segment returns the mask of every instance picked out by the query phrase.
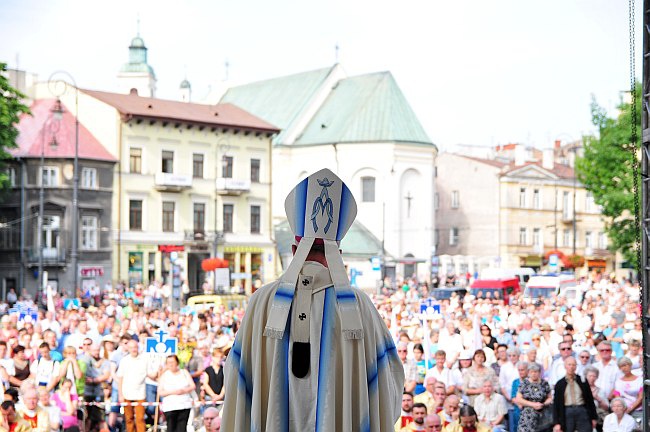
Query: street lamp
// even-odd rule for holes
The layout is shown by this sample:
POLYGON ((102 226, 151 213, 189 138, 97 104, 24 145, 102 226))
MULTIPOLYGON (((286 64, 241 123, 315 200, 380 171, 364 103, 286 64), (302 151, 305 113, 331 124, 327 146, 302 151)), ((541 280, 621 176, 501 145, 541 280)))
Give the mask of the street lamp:
POLYGON ((60 70, 53 72, 48 81, 51 91, 58 99, 65 94, 70 86, 74 87, 75 95, 75 147, 73 171, 73 187, 72 210, 72 236, 71 259, 71 264, 73 275, 73 286, 72 291, 67 293, 75 295, 78 284, 78 205, 78 195, 79 183, 78 160, 79 136, 78 103, 78 88, 74 79, 68 72, 60 70), (73 83, 71 84, 67 81, 62 79, 52 80, 56 75, 62 75, 73 83))
POLYGON ((43 233, 44 211, 44 174, 46 131, 52 132, 52 136, 49 144, 54 150, 58 145, 55 134, 58 130, 60 116, 62 109, 60 101, 58 99, 50 111, 50 116, 46 120, 41 131, 40 179, 39 202, 37 241, 39 253, 38 270, 39 283, 37 291, 37 302, 41 300, 44 287, 44 279, 43 275, 44 261, 44 248, 43 233), (52 122, 53 118, 56 122, 52 122))

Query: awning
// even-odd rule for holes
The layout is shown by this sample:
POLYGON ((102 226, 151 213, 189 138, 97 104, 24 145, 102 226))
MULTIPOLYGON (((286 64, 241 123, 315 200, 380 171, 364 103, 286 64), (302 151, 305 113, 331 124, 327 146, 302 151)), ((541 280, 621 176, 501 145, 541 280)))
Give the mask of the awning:
POLYGON ((594 259, 596 260, 587 260, 587 267, 592 268, 606 268, 606 261, 604 260, 594 259))

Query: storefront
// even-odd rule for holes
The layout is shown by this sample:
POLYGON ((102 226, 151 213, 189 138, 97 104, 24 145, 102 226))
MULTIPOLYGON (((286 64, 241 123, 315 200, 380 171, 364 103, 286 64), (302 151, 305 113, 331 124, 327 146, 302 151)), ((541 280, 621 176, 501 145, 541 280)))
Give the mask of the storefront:
POLYGON ((243 246, 229 245, 223 247, 223 255, 224 259, 228 260, 231 277, 232 286, 245 290, 246 293, 251 293, 269 281, 273 276, 272 272, 274 256, 272 248, 266 248, 254 246, 243 246))

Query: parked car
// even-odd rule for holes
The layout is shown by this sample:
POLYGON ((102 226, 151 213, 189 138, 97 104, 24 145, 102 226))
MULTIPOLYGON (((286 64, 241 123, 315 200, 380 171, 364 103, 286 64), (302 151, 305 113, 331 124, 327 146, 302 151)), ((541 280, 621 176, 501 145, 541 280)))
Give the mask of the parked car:
POLYGON ((518 278, 514 277, 515 278, 503 279, 478 279, 473 282, 470 287, 470 293, 477 298, 504 299, 506 304, 510 304, 512 297, 517 295, 521 290, 518 278))
POLYGON ((480 279, 490 280, 518 278, 520 286, 525 286, 531 276, 535 275, 535 270, 529 267, 522 267, 518 268, 510 268, 506 269, 500 268, 486 268, 481 271, 480 275, 480 279))

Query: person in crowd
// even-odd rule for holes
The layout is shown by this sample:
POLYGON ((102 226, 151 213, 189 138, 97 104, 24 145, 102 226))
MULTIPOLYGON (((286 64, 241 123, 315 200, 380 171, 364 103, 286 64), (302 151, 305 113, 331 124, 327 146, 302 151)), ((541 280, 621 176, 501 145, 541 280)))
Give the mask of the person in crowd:
POLYGON ((459 418, 444 427, 443 432, 491 432, 492 428, 478 420, 477 413, 471 405, 463 405, 459 411, 459 418))
POLYGON ((50 422, 49 412, 38 405, 39 398, 37 390, 35 386, 31 385, 25 387, 21 396, 22 405, 17 408, 16 413, 29 423, 33 432, 50 432, 51 427, 50 422))
POLYGON ((397 432, 401 431, 402 429, 413 421, 413 412, 412 412, 414 401, 414 395, 410 392, 404 391, 402 397, 401 409, 401 413, 394 427, 394 431, 397 432))
POLYGON ((513 382, 510 393, 511 406, 509 407, 508 414, 508 427, 509 432, 517 432, 518 423, 520 418, 521 406, 517 401, 516 397, 522 382, 528 377, 528 362, 522 361, 517 363, 518 377, 513 382))
POLYGON ((51 358, 51 350, 49 345, 47 342, 43 342, 39 347, 39 358, 30 365, 30 376, 35 383, 39 386, 44 386, 50 393, 55 387, 58 384, 60 363, 51 358))
POLYGON ((0 405, 0 432, 32 432, 32 425, 16 413, 15 404, 12 400, 5 400, 0 405))
POLYGON ((588 350, 584 349, 578 353, 577 358, 577 374, 584 380, 586 379, 585 374, 585 369, 592 364, 591 359, 591 355, 588 350))
MULTIPOLYGON (((90 357, 87 366, 85 387, 84 392, 84 400, 87 402, 102 402, 104 398, 104 394, 102 385, 110 380, 111 376, 111 366, 110 361, 100 355, 100 345, 92 343, 89 351, 90 357)), ((87 417, 86 431, 93 431, 98 430, 99 424, 104 420, 105 414, 102 406, 92 404, 87 407, 88 419, 87 417)))
POLYGON ((68 378, 64 378, 58 389, 53 395, 52 400, 56 407, 60 410, 62 427, 64 432, 79 432, 79 421, 77 413, 79 405, 79 399, 74 389, 74 385, 72 380, 68 378))
POLYGON ((603 335, 610 343, 613 351, 613 355, 617 358, 621 358, 624 354, 622 346, 624 342, 624 337, 625 331, 615 317, 610 320, 609 326, 602 331, 603 335))
POLYGON ((500 389, 501 393, 504 397, 507 403, 508 409, 512 409, 512 398, 511 393, 514 380, 519 376, 517 366, 519 362, 521 353, 519 349, 515 347, 509 347, 506 352, 508 361, 501 366, 499 376, 498 375, 500 389))
MULTIPOLYGON (((124 415, 127 432, 145 432, 144 406, 142 404, 146 399, 145 380, 147 376, 147 356, 139 354, 138 347, 138 342, 134 340, 130 340, 127 345, 128 355, 122 358, 116 373, 118 385, 118 396, 119 402, 136 403, 135 407, 129 404, 124 407, 124 415)), ((156 375, 151 378, 158 378, 156 375)))
POLYGON ((415 396, 414 401, 416 403, 420 402, 426 404, 428 414, 440 412, 447 395, 444 383, 436 381, 432 376, 427 379, 427 390, 422 394, 415 396))
POLYGON ((454 394, 459 387, 462 386, 462 376, 457 368, 452 369, 446 366, 446 350, 441 349, 436 352, 435 357, 436 362, 434 367, 429 369, 427 372, 425 380, 432 377, 438 382, 444 383, 447 394, 448 395, 454 394))
POLYGON ((604 418, 609 412, 609 402, 608 395, 598 387, 596 383, 599 375, 599 370, 591 365, 586 367, 584 371, 583 370, 585 380, 591 389, 598 416, 598 421, 597 426, 601 431, 604 418))
POLYGON ((616 380, 621 374, 615 360, 612 355, 613 350, 611 341, 603 340, 597 346, 598 354, 601 359, 593 364, 599 371, 599 377, 597 382, 598 386, 606 392, 611 400, 612 394, 616 380))
POLYGON ((225 394, 224 380, 223 365, 225 361, 224 351, 220 348, 214 348, 212 352, 211 361, 210 365, 205 369, 201 378, 201 398, 217 402, 218 401, 223 401, 225 394))
POLYGON ((493 369, 485 366, 486 357, 483 350, 479 349, 474 352, 473 358, 473 364, 464 375, 463 385, 462 390, 464 395, 468 397, 470 405, 473 405, 474 401, 478 395, 482 393, 483 384, 485 380, 491 380, 494 388, 499 388, 498 379, 493 369))
POLYGON ((9 380, 12 387, 19 388, 23 381, 29 378, 30 374, 30 364, 29 360, 25 357, 25 347, 20 345, 16 345, 12 350, 13 354, 13 366, 14 374, 11 376, 9 376, 9 380))
POLYGON ((590 432, 597 424, 597 414, 591 390, 586 382, 585 382, 576 374, 577 366, 576 358, 569 356, 564 361, 565 376, 559 380, 555 386, 553 402, 553 428, 554 432, 567 432, 571 431, 586 432, 590 432))
POLYGON ((39 407, 47 411, 49 418, 50 432, 54 432, 58 431, 61 427, 61 412, 58 407, 52 404, 50 397, 50 392, 43 386, 37 387, 39 403, 38 401, 39 407))
POLYGON ((216 421, 219 417, 219 410, 213 406, 208 406, 203 413, 203 419, 202 417, 203 425, 195 432, 210 432, 211 428, 211 422, 216 421))
POLYGON ((528 377, 523 379, 520 385, 514 402, 521 407, 521 413, 516 430, 519 432, 533 432, 537 431, 542 419, 544 409, 551 406, 553 402, 551 388, 547 381, 543 380, 541 376, 541 366, 536 363, 528 363, 527 367, 528 371, 528 377))
POLYGON ((165 414, 168 432, 185 432, 193 403, 192 397, 190 395, 196 387, 188 369, 179 369, 179 358, 175 355, 169 355, 166 360, 166 367, 159 378, 159 387, 158 392, 162 399, 161 409, 165 414))
POLYGON ((619 368, 621 376, 616 379, 612 393, 610 394, 610 398, 619 397, 625 401, 626 408, 626 412, 637 420, 641 420, 643 416, 643 377, 632 374, 632 361, 627 357, 623 356, 616 361, 619 368))
POLYGON ((500 371, 502 366, 508 362, 507 349, 508 351, 508 345, 504 344, 498 344, 495 353, 495 358, 496 356, 495 363, 494 361, 491 366, 495 371, 496 376, 500 376, 500 371))
POLYGON ((632 362, 632 369, 633 373, 637 373, 642 374, 641 367, 641 361, 642 357, 641 348, 641 344, 639 340, 635 339, 630 339, 627 344, 628 348, 626 355, 632 362))
POLYGON ((603 425, 603 432, 631 432, 637 429, 637 423, 633 417, 627 413, 628 408, 624 399, 616 396, 611 402, 611 411, 613 412, 605 417, 603 425))
POLYGON ((499 344, 498 343, 496 338, 492 336, 492 331, 488 325, 482 324, 480 328, 482 345, 484 347, 492 349, 494 351, 496 351, 499 344))
POLYGON ((397 346, 397 353, 403 367, 405 379, 404 380, 404 391, 410 392, 415 394, 415 390, 417 385, 417 379, 418 375, 417 370, 417 366, 415 360, 411 358, 408 358, 408 343, 400 342, 397 346))
POLYGON ((564 341, 564 340, 558 344, 559 357, 553 361, 549 372, 548 381, 551 386, 555 386, 558 381, 566 375, 565 366, 565 360, 570 357, 573 357, 572 345, 570 341, 564 341))
POLYGON ((425 432, 438 432, 442 431, 442 423, 440 418, 437 414, 433 413, 434 414, 428 414, 424 421, 424 428, 425 432))
POLYGON ((413 421, 401 429, 400 432, 405 432, 424 431, 424 420, 427 415, 427 409, 425 404, 421 403, 413 403, 413 421))
POLYGON ((498 432, 505 431, 505 417, 508 412, 505 398, 500 393, 495 393, 493 384, 490 379, 486 379, 483 384, 481 394, 477 396, 474 402, 474 408, 480 421, 490 426, 493 432, 498 432))
POLYGON ((413 354, 414 360, 416 364, 416 385, 414 393, 415 397, 416 396, 426 391, 425 384, 425 378, 428 370, 433 367, 433 363, 430 359, 427 363, 424 358, 424 349, 422 344, 418 343, 413 345, 413 354))

